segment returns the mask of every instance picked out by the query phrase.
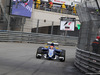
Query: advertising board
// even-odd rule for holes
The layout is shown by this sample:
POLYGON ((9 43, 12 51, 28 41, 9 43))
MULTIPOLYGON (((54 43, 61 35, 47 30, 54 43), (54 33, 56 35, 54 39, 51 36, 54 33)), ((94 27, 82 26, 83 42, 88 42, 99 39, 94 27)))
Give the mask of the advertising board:
POLYGON ((74 31, 75 25, 75 20, 74 22, 75 18, 70 18, 62 17, 61 19, 60 30, 61 30, 74 31))
POLYGON ((62 4, 64 3, 66 5, 71 5, 71 2, 73 1, 69 0, 52 0, 53 3, 62 4))
POLYGON ((11 6, 10 11, 10 15, 14 15, 19 16, 29 17, 30 19, 32 11, 33 0, 11 0, 11 6))

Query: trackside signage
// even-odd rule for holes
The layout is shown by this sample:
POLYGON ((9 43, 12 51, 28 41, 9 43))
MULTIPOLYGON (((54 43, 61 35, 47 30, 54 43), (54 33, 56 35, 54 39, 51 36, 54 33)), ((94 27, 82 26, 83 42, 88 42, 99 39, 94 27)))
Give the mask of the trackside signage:
POLYGON ((11 7, 10 14, 13 15, 22 16, 27 17, 31 17, 32 10, 33 0, 12 0, 11 3, 11 7))
MULTIPOLYGON (((73 2, 77 3, 75 2, 81 2, 81 0, 50 0, 54 3, 61 4, 65 3, 65 5, 72 5, 73 2)), ((42 0, 40 1, 48 2, 48 0, 42 0)))
POLYGON ((61 17, 61 19, 60 24, 61 22, 60 26, 60 30, 61 30, 74 31, 75 25, 75 20, 74 22, 75 18, 71 18, 61 17))
POLYGON ((71 2, 73 1, 69 0, 52 0, 53 4, 54 3, 62 4, 65 3, 65 5, 71 5, 71 2))

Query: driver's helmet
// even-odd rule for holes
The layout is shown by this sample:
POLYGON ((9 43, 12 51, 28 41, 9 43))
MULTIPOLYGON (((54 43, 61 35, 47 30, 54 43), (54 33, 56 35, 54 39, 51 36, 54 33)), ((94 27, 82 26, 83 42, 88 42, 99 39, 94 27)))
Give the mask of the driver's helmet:
POLYGON ((50 43, 52 44, 50 45, 54 47, 54 43, 50 43))
POLYGON ((55 47, 54 46, 54 41, 52 41, 51 46, 55 47))
POLYGON ((50 49, 53 49, 53 46, 50 46, 50 49))

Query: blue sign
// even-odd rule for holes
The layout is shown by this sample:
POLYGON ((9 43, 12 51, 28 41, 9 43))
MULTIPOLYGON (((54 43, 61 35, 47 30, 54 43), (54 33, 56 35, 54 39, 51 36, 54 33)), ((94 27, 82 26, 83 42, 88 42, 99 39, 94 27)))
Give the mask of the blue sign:
POLYGON ((33 0, 13 0, 11 4, 11 9, 10 13, 11 15, 15 15, 27 17, 31 17, 32 10, 33 0))

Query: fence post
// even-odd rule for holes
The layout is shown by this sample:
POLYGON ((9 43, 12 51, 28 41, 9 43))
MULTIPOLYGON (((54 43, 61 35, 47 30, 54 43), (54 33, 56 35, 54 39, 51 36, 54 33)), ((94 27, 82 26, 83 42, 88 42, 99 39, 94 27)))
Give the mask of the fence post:
POLYGON ((65 29, 65 36, 67 36, 67 31, 65 29))
POLYGON ((53 41, 53 34, 52 36, 53 32, 53 28, 54 22, 52 20, 51 32, 51 41, 53 41))
POLYGON ((8 19, 8 24, 7 29, 9 32, 10 28, 10 22, 11 16, 9 14, 8 19))
POLYGON ((20 42, 23 42, 23 36, 24 32, 23 34, 24 28, 24 26, 26 19, 24 16, 22 19, 22 25, 21 32, 22 30, 21 34, 21 38, 20 42))
POLYGON ((51 32, 52 35, 53 33, 53 29, 54 21, 52 21, 51 32))
POLYGON ((39 22, 39 18, 37 21, 37 26, 36 33, 38 33, 39 22))
POLYGON ((24 26, 26 18, 24 16, 22 19, 22 29, 21 29, 23 33, 24 27, 24 26))

